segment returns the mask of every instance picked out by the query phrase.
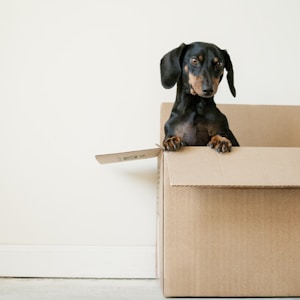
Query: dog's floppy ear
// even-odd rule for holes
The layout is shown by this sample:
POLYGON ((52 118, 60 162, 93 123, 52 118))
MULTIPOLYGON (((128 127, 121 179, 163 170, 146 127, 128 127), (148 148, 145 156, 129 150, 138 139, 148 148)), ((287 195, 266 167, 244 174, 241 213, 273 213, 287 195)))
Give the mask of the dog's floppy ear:
POLYGON ((222 50, 225 61, 225 68, 227 71, 227 79, 229 87, 231 92, 234 97, 236 96, 236 91, 234 85, 234 75, 232 63, 229 55, 226 50, 222 50))
POLYGON ((183 50, 186 46, 183 42, 179 47, 174 49, 166 54, 161 60, 160 66, 161 76, 161 82, 164 88, 168 89, 173 87, 177 82, 180 76, 181 72, 180 58, 183 50))

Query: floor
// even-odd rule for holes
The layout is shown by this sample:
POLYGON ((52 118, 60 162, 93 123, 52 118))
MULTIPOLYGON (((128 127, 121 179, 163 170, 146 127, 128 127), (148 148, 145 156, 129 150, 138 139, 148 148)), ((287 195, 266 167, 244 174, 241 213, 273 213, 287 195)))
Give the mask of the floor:
MULTIPOLYGON (((165 299, 162 294, 160 289, 158 280, 114 280, 92 279, 32 279, 10 278, 0 278, 0 300, 85 300, 157 300, 161 300, 165 299)), ((272 298, 272 300, 275 300, 279 298, 272 298)), ((179 298, 183 300, 188 298, 179 298)), ((245 300, 249 298, 242 298, 245 300)), ((211 300, 214 298, 208 298, 211 300)), ((256 298, 251 298, 252 300, 256 298)), ((296 299, 300 298, 292 298, 296 299)))

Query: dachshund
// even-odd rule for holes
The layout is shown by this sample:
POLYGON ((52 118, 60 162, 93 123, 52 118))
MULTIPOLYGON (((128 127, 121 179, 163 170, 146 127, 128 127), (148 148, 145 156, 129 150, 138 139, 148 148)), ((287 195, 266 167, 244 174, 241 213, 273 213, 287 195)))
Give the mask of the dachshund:
POLYGON ((232 63, 229 55, 226 50, 222 50, 214 44, 199 42, 195 42, 190 44, 183 44, 164 55, 160 62, 161 80, 162 86, 168 89, 173 87, 177 82, 177 89, 176 98, 169 118, 165 124, 165 137, 163 141, 163 146, 166 151, 176 151, 180 149, 184 146, 203 146, 207 145, 221 153, 230 152, 233 146, 239 146, 239 143, 229 128, 228 122, 226 117, 216 106, 214 98, 224 73, 225 68, 227 72, 227 80, 231 93, 235 98, 236 94, 234 83, 234 76, 232 63))

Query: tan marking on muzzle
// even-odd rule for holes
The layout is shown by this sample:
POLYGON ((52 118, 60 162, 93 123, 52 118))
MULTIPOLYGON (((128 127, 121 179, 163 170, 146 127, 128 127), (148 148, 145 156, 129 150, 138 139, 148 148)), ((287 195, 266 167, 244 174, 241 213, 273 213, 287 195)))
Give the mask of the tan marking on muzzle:
POLYGON ((202 87, 203 83, 203 76, 196 76, 190 73, 188 74, 189 78, 189 82, 190 88, 191 86, 190 92, 192 95, 196 95, 196 94, 200 96, 203 95, 202 87))
MULTIPOLYGON (((204 96, 203 90, 202 88, 204 80, 204 78, 202 75, 198 76, 196 76, 190 73, 188 73, 189 81, 188 81, 191 88, 190 87, 190 92, 193 96, 194 95, 204 96)), ((213 93, 211 96, 215 95, 218 89, 218 86, 220 82, 220 77, 214 77, 210 78, 212 82, 213 93)))

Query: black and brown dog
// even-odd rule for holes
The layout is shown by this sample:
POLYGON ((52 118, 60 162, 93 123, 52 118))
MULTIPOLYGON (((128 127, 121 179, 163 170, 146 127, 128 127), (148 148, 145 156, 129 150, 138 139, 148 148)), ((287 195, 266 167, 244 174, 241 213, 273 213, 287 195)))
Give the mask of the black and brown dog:
POLYGON ((178 150, 183 146, 202 146, 207 145, 215 149, 219 152, 230 152, 233 146, 239 146, 238 142, 229 128, 228 122, 226 116, 220 112, 214 101, 214 96, 217 92, 218 86, 223 77, 224 67, 227 71, 227 79, 231 93, 235 98, 236 94, 234 82, 233 68, 230 57, 226 50, 222 50, 213 44, 198 42, 187 45, 183 44, 177 48, 169 52, 162 58, 160 66, 161 70, 161 81, 164 88, 172 88, 177 82, 177 92, 176 99, 170 117, 165 125, 165 137, 163 143, 165 150, 172 151, 178 150))

